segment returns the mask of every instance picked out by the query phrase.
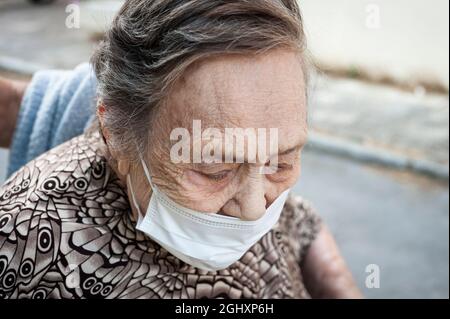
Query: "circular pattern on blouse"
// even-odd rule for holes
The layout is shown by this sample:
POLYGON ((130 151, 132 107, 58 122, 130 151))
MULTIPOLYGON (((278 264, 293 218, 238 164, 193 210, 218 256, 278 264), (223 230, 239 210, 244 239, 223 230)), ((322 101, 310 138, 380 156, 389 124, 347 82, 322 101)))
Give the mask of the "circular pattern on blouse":
POLYGON ((58 298, 292 298, 305 298, 309 296, 303 285, 299 267, 301 253, 314 237, 318 220, 311 210, 299 203, 287 202, 278 225, 245 253, 240 260, 228 268, 217 272, 208 272, 197 269, 182 262, 138 230, 130 212, 130 204, 121 182, 113 172, 100 152, 102 140, 99 133, 76 138, 52 150, 18 171, 0 190, 0 291, 0 298, 31 298, 35 299, 58 298))
POLYGON ((21 277, 26 278, 30 276, 33 272, 34 268, 34 264, 32 260, 31 259, 28 259, 24 260, 19 269, 19 273, 21 277))
POLYGON ((52 247, 53 240, 53 236, 52 231, 48 228, 43 228, 39 230, 39 231, 37 243, 38 243, 38 250, 43 253, 45 253, 49 252, 52 247))

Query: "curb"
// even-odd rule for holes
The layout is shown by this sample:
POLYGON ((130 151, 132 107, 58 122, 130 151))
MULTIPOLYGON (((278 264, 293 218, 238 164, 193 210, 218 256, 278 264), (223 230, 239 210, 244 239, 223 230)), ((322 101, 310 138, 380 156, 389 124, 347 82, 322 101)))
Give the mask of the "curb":
POLYGON ((376 148, 359 145, 359 144, 313 132, 310 132, 309 137, 308 148, 352 159, 366 163, 376 164, 400 170, 409 170, 413 172, 448 181, 449 179, 449 166, 425 160, 420 160, 398 155, 376 148))

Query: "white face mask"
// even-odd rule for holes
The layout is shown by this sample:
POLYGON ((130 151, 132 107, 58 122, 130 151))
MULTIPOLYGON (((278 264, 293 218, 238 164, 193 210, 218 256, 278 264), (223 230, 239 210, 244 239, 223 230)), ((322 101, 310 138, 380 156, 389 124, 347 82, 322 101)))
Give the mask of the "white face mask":
POLYGON ((240 259, 251 247, 273 228, 279 219, 290 190, 283 192, 269 207, 263 217, 255 221, 243 221, 237 218, 222 215, 199 212, 183 207, 173 201, 163 193, 153 184, 150 173, 145 162, 141 159, 144 170, 153 192, 144 219, 136 201, 129 174, 127 179, 134 204, 139 213, 139 220, 136 228, 145 233, 169 252, 186 263, 203 270, 214 271, 224 269, 240 259))

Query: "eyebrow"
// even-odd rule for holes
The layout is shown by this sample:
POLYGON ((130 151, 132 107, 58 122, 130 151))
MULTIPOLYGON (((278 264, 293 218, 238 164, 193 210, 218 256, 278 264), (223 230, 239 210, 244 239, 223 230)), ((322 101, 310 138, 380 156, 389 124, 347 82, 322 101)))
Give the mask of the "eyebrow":
MULTIPOLYGON (((304 147, 305 143, 301 142, 296 145, 288 149, 283 151, 279 151, 277 155, 278 156, 283 156, 288 155, 295 152, 299 151, 304 147)), ((237 159, 235 155, 233 155, 233 163, 237 163, 237 159)))
MULTIPOLYGON (((240 159, 241 161, 238 162, 238 159, 234 153, 233 155, 233 162, 229 163, 225 161, 221 163, 212 163, 208 164, 204 163, 193 163, 193 167, 201 170, 206 168, 210 168, 214 166, 220 167, 219 166, 227 165, 238 164, 242 162, 246 163, 240 159)), ((298 144, 283 151, 279 150, 277 156, 284 156, 300 150, 306 145, 306 142, 301 141, 298 144)), ((225 154, 222 154, 221 160, 225 160, 225 154)))

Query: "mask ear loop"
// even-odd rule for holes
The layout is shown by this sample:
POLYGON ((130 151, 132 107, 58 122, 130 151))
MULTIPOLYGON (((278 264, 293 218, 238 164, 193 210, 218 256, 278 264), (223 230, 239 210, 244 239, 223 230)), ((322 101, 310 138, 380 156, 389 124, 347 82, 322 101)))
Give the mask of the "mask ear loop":
POLYGON ((130 191, 133 205, 134 205, 138 212, 138 226, 141 223, 144 215, 143 215, 137 202, 131 180, 130 174, 128 174, 127 177, 127 181, 129 188, 130 186, 130 191))
POLYGON ((138 152, 140 161, 143 168, 148 181, 151 187, 153 192, 155 191, 156 185, 153 184, 151 175, 149 167, 147 165, 144 160, 138 144, 137 143, 135 139, 134 141, 137 152, 138 152))
MULTIPOLYGON (((130 175, 128 173, 127 178, 127 180, 129 185, 132 197, 132 200, 134 205, 138 211, 139 215, 138 226, 140 223, 144 216, 141 211, 137 202, 132 184, 130 175)), ((156 186, 155 185, 152 181, 151 174, 148 167, 142 157, 141 153, 139 151, 139 156, 146 176, 149 183, 152 189, 152 192, 155 193, 156 186)))
MULTIPOLYGON (((149 169, 144 160, 137 144, 136 142, 136 147, 138 151, 140 160, 146 176, 149 183, 152 189, 152 192, 155 193, 156 185, 153 184, 151 174, 149 169)), ((136 199, 133 187, 131 182, 131 178, 129 173, 127 176, 127 181, 129 185, 131 193, 132 201, 134 205, 138 211, 139 216, 138 219, 138 225, 140 224, 142 220, 145 216, 142 213, 136 199)))
POLYGON ((149 183, 151 187, 153 192, 155 191, 156 186, 153 184, 151 174, 149 169, 147 165, 143 159, 141 154, 139 152, 139 155, 141 162, 142 165, 146 176, 149 183))
MULTIPOLYGON (((127 182, 130 188, 131 195, 133 204, 137 210, 139 215, 138 218, 138 226, 140 225, 142 221, 145 216, 140 209, 136 199, 135 194, 131 180, 130 174, 128 174, 127 177, 127 182)), ((149 168, 148 167, 143 159, 141 152, 139 150, 139 146, 136 141, 137 140, 134 140, 136 148, 137 151, 146 176, 149 183, 152 189, 152 192, 155 193, 156 185, 153 184, 149 168)), ((150 206, 150 201, 149 204, 150 206)))

